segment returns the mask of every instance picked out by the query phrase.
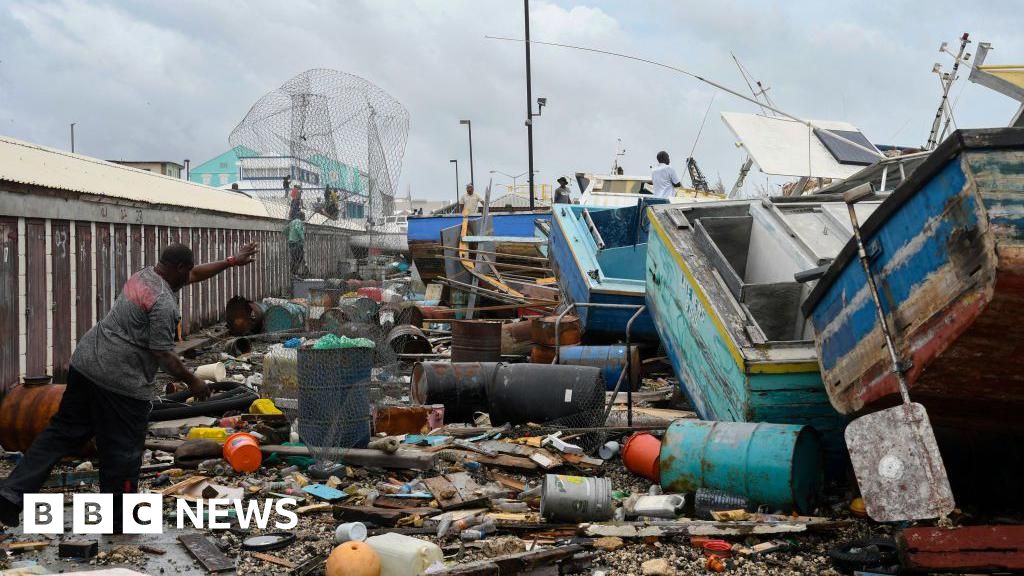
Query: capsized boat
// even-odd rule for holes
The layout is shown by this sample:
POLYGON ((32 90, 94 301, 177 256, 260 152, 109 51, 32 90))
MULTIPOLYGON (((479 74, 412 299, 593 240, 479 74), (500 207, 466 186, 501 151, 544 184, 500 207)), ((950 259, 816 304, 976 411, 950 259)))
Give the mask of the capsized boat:
MULTIPOLYGON (((861 226, 872 268, 900 357, 909 364, 905 372, 912 399, 925 405, 933 425, 958 429, 985 429, 1024 430, 1024 370, 1020 369, 1024 350, 1024 128, 957 130, 920 165, 861 226)), ((900 397, 855 245, 847 243, 802 306, 814 329, 823 379, 834 408, 845 414, 865 413, 896 404, 900 397)))
MULTIPOLYGON (((842 202, 822 202, 810 197, 707 202, 699 204, 656 206, 649 210, 651 227, 645 270, 647 287, 646 300, 656 328, 682 388, 700 417, 708 420, 807 424, 822 432, 824 444, 833 462, 844 450, 841 432, 846 420, 832 408, 820 377, 812 331, 799 305, 811 288, 794 280, 794 274, 815 268, 836 256, 852 233, 842 202)), ((866 217, 878 202, 858 204, 857 211, 866 217)))
MULTIPOLYGON (((407 220, 407 237, 411 257, 423 282, 430 283, 436 278, 445 274, 445 260, 443 256, 441 235, 441 231, 461 224, 463 219, 462 214, 442 214, 438 215, 409 216, 407 220)), ((511 237, 509 242, 496 244, 496 250, 500 252, 524 255, 540 255, 534 244, 515 242, 516 237, 530 239, 535 238, 535 220, 550 221, 550 212, 503 212, 491 211, 489 215, 492 229, 491 234, 496 237, 511 237)), ((482 217, 473 217, 472 221, 478 220, 482 217)))
MULTIPOLYGON (((666 201, 648 196, 630 206, 615 208, 560 204, 554 205, 549 244, 549 260, 566 302, 641 306, 645 304, 644 263, 646 259, 648 227, 644 212, 648 206, 666 201)), ((579 307, 575 310, 587 341, 625 341, 627 322, 637 310, 628 308, 579 307)), ((645 311, 634 322, 630 331, 630 341, 657 341, 657 335, 649 313, 645 311)))
MULTIPOLYGON (((574 175, 581 193, 580 204, 585 206, 618 207, 635 206, 638 200, 652 198, 652 181, 650 176, 643 176, 612 174, 595 174, 578 172, 574 175)), ((687 203, 696 201, 719 200, 724 199, 724 195, 714 192, 707 192, 681 187, 674 190, 674 195, 667 200, 672 203, 687 203)))

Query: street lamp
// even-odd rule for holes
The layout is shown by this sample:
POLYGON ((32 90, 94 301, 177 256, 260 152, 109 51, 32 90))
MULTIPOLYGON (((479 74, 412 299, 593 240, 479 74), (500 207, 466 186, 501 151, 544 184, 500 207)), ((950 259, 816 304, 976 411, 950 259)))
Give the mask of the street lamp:
POLYGON ((513 193, 515 193, 517 189, 517 179, 527 174, 527 171, 517 175, 513 175, 500 171, 494 170, 490 170, 490 174, 499 174, 507 177, 513 179, 513 193))
POLYGON ((460 124, 467 125, 468 130, 469 142, 470 164, 471 174, 470 183, 475 185, 474 169, 473 154, 472 137, 471 122, 470 120, 460 120, 460 124))
POLYGON ((70 136, 71 152, 74 153, 75 149, 75 143, 74 128, 76 123, 72 122, 71 124, 70 122, 70 136))
POLYGON ((457 159, 453 159, 449 162, 455 164, 456 189, 455 206, 457 206, 459 202, 460 192, 459 187, 458 164, 457 159))

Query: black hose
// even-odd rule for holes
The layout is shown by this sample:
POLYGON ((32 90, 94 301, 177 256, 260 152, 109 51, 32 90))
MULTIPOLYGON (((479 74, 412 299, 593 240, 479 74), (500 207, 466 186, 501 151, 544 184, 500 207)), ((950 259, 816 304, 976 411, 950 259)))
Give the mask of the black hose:
POLYGON ((258 394, 250 389, 235 382, 218 382, 210 386, 215 390, 222 390, 204 401, 186 405, 186 401, 193 396, 190 391, 178 392, 157 400, 153 405, 149 418, 151 422, 163 421, 200 416, 210 416, 217 417, 234 410, 245 411, 253 401, 259 398, 258 394))

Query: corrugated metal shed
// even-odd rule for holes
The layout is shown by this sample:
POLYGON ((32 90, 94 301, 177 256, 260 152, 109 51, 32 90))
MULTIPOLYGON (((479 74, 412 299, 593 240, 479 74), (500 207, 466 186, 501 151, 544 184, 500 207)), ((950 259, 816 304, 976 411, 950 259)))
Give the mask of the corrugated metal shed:
POLYGON ((0 135, 0 180, 89 194, 128 199, 142 202, 222 212, 244 216, 271 217, 260 201, 243 195, 108 162, 98 159, 32 144, 0 135))

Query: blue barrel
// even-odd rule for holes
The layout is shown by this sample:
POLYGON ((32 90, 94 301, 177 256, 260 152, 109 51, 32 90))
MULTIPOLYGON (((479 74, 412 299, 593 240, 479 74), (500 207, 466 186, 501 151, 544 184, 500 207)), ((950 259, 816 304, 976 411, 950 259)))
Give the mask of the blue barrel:
POLYGON ((590 366, 599 368, 602 373, 607 389, 612 391, 626 366, 628 355, 631 367, 628 380, 624 381, 620 389, 624 391, 631 385, 635 391, 640 384, 640 371, 641 367, 638 347, 632 345, 628 354, 626 345, 609 345, 607 346, 561 346, 559 352, 559 364, 590 366))
POLYGON ((269 306, 264 313, 263 324, 265 332, 276 332, 286 330, 301 329, 305 328, 305 323, 308 316, 308 310, 306 306, 291 302, 285 302, 275 305, 269 306))
POLYGON ((308 445, 319 447, 361 448, 367 445, 370 435, 371 414, 369 392, 374 348, 325 349, 300 348, 297 353, 299 433, 300 439, 308 445))
POLYGON ((379 307, 378 303, 371 299, 366 297, 355 297, 353 298, 340 298, 338 302, 338 307, 349 311, 352 316, 350 319, 352 322, 371 323, 376 323, 376 317, 379 307))
POLYGON ((666 492, 694 492, 699 488, 710 488, 749 498, 754 505, 764 504, 774 509, 793 510, 808 514, 812 509, 823 483, 822 451, 817 432, 809 426, 758 423, 718 422, 691 420, 677 420, 670 425, 664 436, 660 453, 661 485, 666 492))

